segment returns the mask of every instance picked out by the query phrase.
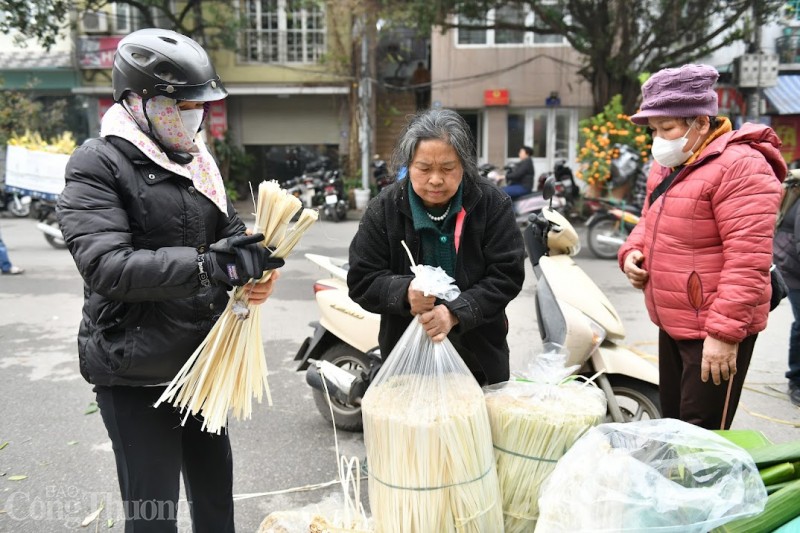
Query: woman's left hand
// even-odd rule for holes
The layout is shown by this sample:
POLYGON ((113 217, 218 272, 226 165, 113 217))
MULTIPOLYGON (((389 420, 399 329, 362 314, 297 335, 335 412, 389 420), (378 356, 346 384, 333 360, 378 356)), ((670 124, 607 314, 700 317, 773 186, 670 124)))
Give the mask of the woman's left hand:
POLYGON ((444 305, 440 304, 435 306, 432 310, 419 315, 419 320, 429 337, 435 342, 440 342, 445 339, 452 328, 458 324, 458 318, 444 305))
POLYGON ((277 270, 273 270, 268 280, 260 283, 251 282, 244 286, 244 293, 249 304, 258 305, 262 304, 269 298, 273 291, 275 283, 280 276, 280 272, 277 270))

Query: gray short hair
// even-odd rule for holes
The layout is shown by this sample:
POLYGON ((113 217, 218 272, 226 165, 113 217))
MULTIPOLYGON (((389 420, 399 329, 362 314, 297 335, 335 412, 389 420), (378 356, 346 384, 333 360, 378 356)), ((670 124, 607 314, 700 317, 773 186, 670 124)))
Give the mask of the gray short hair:
POLYGON ((403 132, 395 148, 393 156, 393 165, 396 173, 402 166, 409 167, 420 141, 436 139, 444 141, 453 147, 458 157, 464 171, 463 179, 475 181, 479 177, 475 154, 475 148, 470 129, 465 120, 457 112, 447 109, 431 109, 420 112, 412 117, 403 132))

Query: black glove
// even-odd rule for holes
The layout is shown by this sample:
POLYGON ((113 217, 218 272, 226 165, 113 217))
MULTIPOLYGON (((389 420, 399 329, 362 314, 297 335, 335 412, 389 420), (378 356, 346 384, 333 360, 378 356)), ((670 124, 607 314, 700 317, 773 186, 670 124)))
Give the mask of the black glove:
POLYGON ((202 255, 204 268, 209 277, 229 285, 240 286, 245 284, 252 279, 259 279, 265 270, 272 270, 284 266, 284 260, 269 256, 274 251, 259 244, 264 240, 264 235, 260 233, 253 235, 240 235, 223 239, 211 245, 209 251, 202 255))

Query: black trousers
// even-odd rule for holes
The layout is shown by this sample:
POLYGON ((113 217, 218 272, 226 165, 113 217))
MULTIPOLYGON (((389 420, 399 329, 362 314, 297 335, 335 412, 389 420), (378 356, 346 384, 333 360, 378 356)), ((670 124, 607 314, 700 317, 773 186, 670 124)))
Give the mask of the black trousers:
POLYGON ((121 493, 126 516, 125 533, 177 532, 178 504, 181 471, 183 476, 194 532, 224 533, 234 531, 234 506, 232 496, 232 462, 230 442, 228 434, 217 435, 201 430, 202 422, 191 417, 181 427, 182 415, 170 405, 163 404, 156 409, 152 406, 163 392, 165 387, 95 387, 97 403, 114 450, 121 493))
MULTIPOLYGON (((675 418, 708 429, 720 429, 728 385, 728 381, 722 381, 719 385, 715 385, 711 377, 704 383, 701 379, 701 369, 703 340, 673 340, 665 331, 659 330, 659 354, 660 396, 662 413, 665 418, 675 418)), ((754 334, 744 339, 738 346, 737 359, 737 372, 734 377, 725 424, 725 430, 729 428, 736 412, 757 336, 754 334)))

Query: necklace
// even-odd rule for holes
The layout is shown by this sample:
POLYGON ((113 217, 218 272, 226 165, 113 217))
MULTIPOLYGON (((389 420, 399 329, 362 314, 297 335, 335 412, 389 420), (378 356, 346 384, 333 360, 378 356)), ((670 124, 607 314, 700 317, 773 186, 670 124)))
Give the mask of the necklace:
POLYGON ((435 216, 426 211, 427 216, 433 221, 436 222, 440 222, 444 220, 447 216, 449 213, 450 208, 450 204, 449 203, 447 208, 443 214, 439 216, 435 216))

